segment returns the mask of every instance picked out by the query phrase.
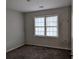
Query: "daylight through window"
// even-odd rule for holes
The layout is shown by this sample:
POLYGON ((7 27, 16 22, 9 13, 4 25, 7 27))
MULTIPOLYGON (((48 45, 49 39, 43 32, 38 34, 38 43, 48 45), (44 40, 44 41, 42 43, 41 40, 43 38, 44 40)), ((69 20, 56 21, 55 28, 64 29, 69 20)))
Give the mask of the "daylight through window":
POLYGON ((35 26, 34 24, 35 28, 35 36, 51 36, 58 37, 58 16, 48 16, 46 17, 35 17, 35 26))

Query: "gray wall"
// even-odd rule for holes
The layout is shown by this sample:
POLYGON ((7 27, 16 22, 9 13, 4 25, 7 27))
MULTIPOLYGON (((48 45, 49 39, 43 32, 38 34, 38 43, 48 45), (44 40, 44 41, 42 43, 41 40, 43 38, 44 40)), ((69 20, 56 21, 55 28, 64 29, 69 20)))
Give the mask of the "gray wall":
POLYGON ((7 52, 20 46, 24 44, 24 33, 23 28, 24 30, 23 19, 22 14, 16 11, 11 10, 7 9, 6 12, 6 47, 7 51, 6 49, 7 52))
POLYGON ((28 44, 42 46, 46 46, 56 48, 66 49, 70 49, 71 47, 70 31, 70 14, 71 10, 70 12, 70 7, 64 7, 62 8, 52 9, 48 10, 40 11, 33 12, 25 13, 25 27, 26 33, 25 37, 26 35, 25 43, 28 44), (44 16, 45 15, 58 15, 59 19, 58 18, 59 22, 59 37, 58 38, 48 37, 38 37, 34 36, 34 24, 33 26, 34 22, 34 17, 37 16, 44 16))

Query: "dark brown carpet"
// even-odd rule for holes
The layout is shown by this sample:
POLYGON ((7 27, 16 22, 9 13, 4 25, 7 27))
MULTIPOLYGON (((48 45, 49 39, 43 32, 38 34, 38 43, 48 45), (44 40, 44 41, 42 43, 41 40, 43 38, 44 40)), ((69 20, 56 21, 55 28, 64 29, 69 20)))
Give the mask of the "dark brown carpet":
POLYGON ((6 54, 6 59, 71 59, 70 51, 68 50, 55 49, 51 48, 42 47, 34 46, 23 46, 19 48, 9 52, 6 54))

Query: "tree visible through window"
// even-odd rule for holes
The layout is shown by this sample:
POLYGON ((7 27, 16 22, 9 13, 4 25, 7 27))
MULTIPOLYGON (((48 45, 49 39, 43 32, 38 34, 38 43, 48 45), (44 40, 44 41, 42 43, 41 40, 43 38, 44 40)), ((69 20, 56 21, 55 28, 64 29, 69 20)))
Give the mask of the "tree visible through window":
POLYGON ((58 16, 47 16, 45 17, 35 17, 35 35, 38 36, 51 36, 58 37, 58 16))

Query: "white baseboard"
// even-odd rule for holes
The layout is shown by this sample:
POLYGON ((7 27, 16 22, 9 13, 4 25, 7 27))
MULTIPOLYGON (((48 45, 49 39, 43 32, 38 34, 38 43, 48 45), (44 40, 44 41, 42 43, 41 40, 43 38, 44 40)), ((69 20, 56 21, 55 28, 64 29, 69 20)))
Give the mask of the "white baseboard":
POLYGON ((24 45, 25 44, 20 44, 22 45, 19 45, 8 50, 5 51, 8 52, 20 47, 24 45))
POLYGON ((41 46, 48 47, 60 49, 71 50, 70 48, 58 47, 51 46, 47 45, 43 45, 31 44, 25 44, 28 45, 32 45, 41 46))

